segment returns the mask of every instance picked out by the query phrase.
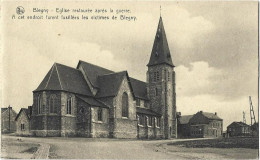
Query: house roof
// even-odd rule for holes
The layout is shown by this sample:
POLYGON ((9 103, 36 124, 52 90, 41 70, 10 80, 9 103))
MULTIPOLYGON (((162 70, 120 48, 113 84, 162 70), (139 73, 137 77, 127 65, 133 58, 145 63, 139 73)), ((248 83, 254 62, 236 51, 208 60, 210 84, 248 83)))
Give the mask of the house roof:
POLYGON ((15 119, 16 120, 17 120, 21 113, 24 112, 29 120, 31 116, 30 113, 29 109, 25 108, 21 108, 18 114, 15 119))
POLYGON ((77 69, 79 69, 79 66, 82 66, 83 70, 87 76, 89 80, 93 87, 95 87, 99 88, 98 81, 98 76, 104 75, 107 74, 114 73, 113 71, 109 70, 93 64, 91 64, 87 62, 82 61, 80 60, 77 66, 77 69))
POLYGON ((241 122, 232 122, 229 126, 228 124, 228 128, 231 127, 241 127, 250 126, 248 124, 241 122))
POLYGON ((148 100, 146 87, 146 83, 144 82, 130 77, 130 81, 133 88, 133 91, 135 95, 135 97, 146 100, 148 100))
POLYGON ((61 64, 55 63, 49 71, 43 80, 35 91, 52 90, 61 90, 76 93, 78 94, 91 96, 92 94, 80 70, 69 67, 61 64))
POLYGON ((215 114, 213 113, 206 112, 202 112, 203 115, 209 119, 222 120, 222 119, 215 114))
POLYGON ((174 67, 173 63, 172 62, 171 56, 168 44, 165 31, 163 24, 162 18, 161 16, 159 22, 158 26, 157 31, 154 42, 150 58, 149 62, 147 66, 151 66, 159 64, 167 64, 174 67))
POLYGON ((138 114, 142 114, 156 116, 162 116, 160 114, 155 112, 150 109, 138 107, 136 107, 136 111, 138 114))
POLYGON ((179 119, 180 124, 188 124, 190 119, 194 116, 192 115, 183 115, 185 116, 181 116, 179 119))
POLYGON ((94 97, 90 97, 76 96, 88 104, 92 106, 96 106, 99 107, 107 108, 109 107, 102 102, 93 98, 94 97))

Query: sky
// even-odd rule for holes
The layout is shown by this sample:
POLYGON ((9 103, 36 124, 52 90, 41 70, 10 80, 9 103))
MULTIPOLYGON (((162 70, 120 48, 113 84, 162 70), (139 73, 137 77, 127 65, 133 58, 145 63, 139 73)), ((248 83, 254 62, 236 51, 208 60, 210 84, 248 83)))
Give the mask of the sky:
MULTIPOLYGON (((160 15, 160 4, 161 6, 161 13, 176 74, 177 111, 184 115, 194 114, 199 111, 216 112, 224 121, 224 127, 235 121, 242 121, 242 112, 245 111, 247 123, 250 124, 249 96, 251 95, 257 119, 258 117, 258 42, 257 36, 258 32, 257 2, 248 1, 241 2, 235 1, 219 2, 221 1, 208 2, 204 1, 164 2, 87 2, 77 1, 73 2, 49 1, 42 2, 38 1, 25 1, 13 2, 3 1, 2 16, 4 20, 2 38, 2 80, 2 108, 10 105, 18 112, 20 108, 32 105, 32 91, 36 89, 44 77, 55 62, 76 68, 79 59, 88 62, 116 71, 128 70, 129 76, 145 81, 146 77, 147 65, 151 52, 160 15), (62 15, 55 12, 56 8, 76 9, 106 9, 108 13, 84 13, 85 16, 118 16, 123 15, 136 17, 136 21, 118 20, 61 20, 38 20, 18 19, 16 12, 16 6, 22 6, 25 10, 24 16, 36 15, 45 17, 46 13, 33 12, 33 8, 44 9, 49 9, 48 15, 62 15), (115 14, 117 9, 130 10, 131 13, 115 14), (115 12, 109 13, 111 7, 115 12), (16 18, 12 19, 13 14, 16 18)), ((70 12, 61 14, 79 16, 83 14, 70 12)))

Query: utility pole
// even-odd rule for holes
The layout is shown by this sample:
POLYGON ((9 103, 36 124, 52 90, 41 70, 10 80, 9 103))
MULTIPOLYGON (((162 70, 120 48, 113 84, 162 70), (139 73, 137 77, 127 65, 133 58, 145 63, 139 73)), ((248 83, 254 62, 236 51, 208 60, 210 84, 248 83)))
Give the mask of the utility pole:
POLYGON ((250 110, 251 124, 251 126, 255 123, 256 123, 256 121, 253 107, 252 103, 251 96, 249 96, 250 110), (253 124, 253 120, 254 122, 253 124))
POLYGON ((246 123, 245 112, 243 110, 243 123, 247 124, 246 123))

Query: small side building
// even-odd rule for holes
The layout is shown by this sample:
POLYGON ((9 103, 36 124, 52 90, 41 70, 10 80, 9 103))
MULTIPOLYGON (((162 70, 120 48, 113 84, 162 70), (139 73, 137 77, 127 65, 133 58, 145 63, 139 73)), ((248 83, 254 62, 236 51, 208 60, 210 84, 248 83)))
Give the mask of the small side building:
POLYGON ((250 134, 250 126, 245 123, 241 122, 232 122, 231 124, 227 126, 227 133, 229 137, 244 136, 249 136, 250 134))
POLYGON ((178 119, 178 130, 177 128, 178 134, 177 133, 178 137, 179 138, 186 138, 190 137, 190 122, 189 124, 190 119, 194 116, 192 115, 183 115, 185 116, 180 116, 178 119))
POLYGON ((200 111, 201 112, 198 112, 189 120, 190 124, 190 133, 191 137, 196 138, 217 137, 221 137, 223 132, 223 120, 219 117, 218 117, 216 112, 214 113, 212 113, 200 111))
POLYGON ((12 108, 11 106, 10 108, 10 104, 7 108, 1 108, 1 133, 12 133, 16 131, 16 124, 15 119, 17 115, 17 114, 12 108))
POLYGON ((19 135, 30 135, 30 128, 31 130, 30 124, 30 120, 32 111, 31 110, 31 106, 28 106, 28 108, 21 108, 15 120, 16 120, 16 133, 19 135))

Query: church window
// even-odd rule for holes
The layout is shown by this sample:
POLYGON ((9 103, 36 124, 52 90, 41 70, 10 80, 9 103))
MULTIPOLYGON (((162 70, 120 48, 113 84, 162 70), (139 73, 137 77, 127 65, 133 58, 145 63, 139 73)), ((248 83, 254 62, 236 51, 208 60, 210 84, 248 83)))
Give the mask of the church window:
POLYGON ((152 126, 152 117, 150 116, 148 116, 148 126, 152 126))
POLYGON ((155 88, 155 96, 158 96, 158 88, 155 88))
POLYGON ((41 114, 41 95, 38 95, 37 100, 37 104, 38 114, 41 114))
POLYGON ((139 106, 140 106, 140 99, 136 99, 136 105, 139 106))
POLYGON ((156 117, 155 120, 156 127, 160 127, 160 118, 156 117))
POLYGON ((124 92, 122 98, 122 117, 128 117, 128 96, 126 92, 124 92))
POLYGON ((156 74, 156 81, 159 81, 160 77, 159 75, 159 71, 157 71, 156 74))
POLYGON ((149 104, 147 101, 144 101, 144 107, 147 108, 148 108, 149 104))
POLYGON ((71 114, 72 112, 72 97, 69 97, 67 100, 67 114, 71 114))
POLYGON ((168 81, 170 81, 170 72, 168 70, 168 81))
POLYGON ((102 108, 98 108, 98 121, 102 121, 102 116, 103 118, 102 112, 103 114, 102 108))
POLYGON ((144 125, 145 123, 145 119, 144 115, 142 115, 138 118, 140 118, 140 125, 144 125))
POLYGON ((57 113, 57 99, 55 95, 51 95, 49 101, 50 113, 57 113))
POLYGON ((156 82, 156 72, 154 72, 153 79, 154 82, 156 82))

